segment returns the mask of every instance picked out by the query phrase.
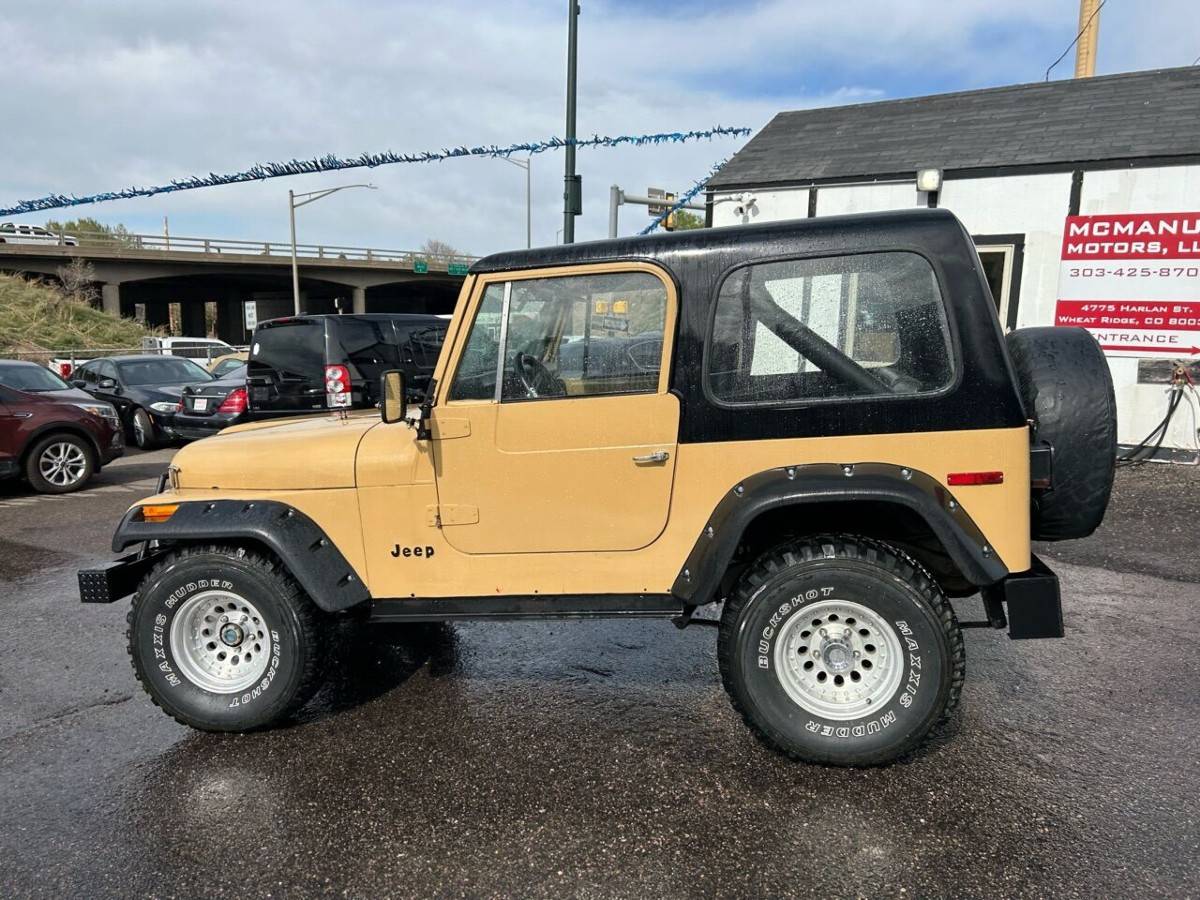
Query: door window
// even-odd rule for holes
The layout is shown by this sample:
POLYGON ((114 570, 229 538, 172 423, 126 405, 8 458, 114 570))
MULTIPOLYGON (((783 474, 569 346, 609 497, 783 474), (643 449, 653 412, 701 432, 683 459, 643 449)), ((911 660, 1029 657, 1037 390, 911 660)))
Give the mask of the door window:
POLYGON ((449 399, 495 399, 499 382, 499 399, 503 402, 569 397, 657 392, 659 382, 667 307, 666 288, 661 280, 648 272, 617 272, 522 280, 488 287, 459 366, 449 399))
POLYGON ((950 338, 939 287, 931 267, 922 256, 904 251, 758 264, 735 270, 724 282, 719 293, 705 364, 707 387, 716 400, 730 404, 788 404, 818 400, 931 392, 947 387, 952 379, 950 338))

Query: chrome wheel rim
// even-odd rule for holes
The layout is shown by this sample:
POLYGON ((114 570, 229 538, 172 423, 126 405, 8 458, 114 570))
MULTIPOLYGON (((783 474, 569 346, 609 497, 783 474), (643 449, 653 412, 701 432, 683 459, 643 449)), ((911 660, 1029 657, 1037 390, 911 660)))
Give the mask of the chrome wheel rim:
POLYGON ((270 631, 257 608, 243 597, 228 591, 211 590, 201 592, 189 598, 175 615, 170 632, 170 650, 183 675, 196 685, 212 693, 227 694, 243 691, 259 680, 265 673, 272 653, 270 631))
POLYGON ((138 446, 142 446, 145 442, 146 437, 141 415, 135 414, 133 418, 133 428, 135 436, 135 441, 138 446))
POLYGON ((84 450, 74 443, 62 441, 51 444, 43 450, 38 461, 38 469, 42 478, 55 487, 68 487, 78 483, 84 477, 87 467, 87 460, 84 450))
POLYGON ((865 716, 884 706, 896 693, 900 685, 904 658, 899 636, 894 627, 868 607, 852 601, 829 599, 806 607, 791 617, 782 627, 775 646, 774 661, 778 680, 790 699, 809 713, 833 720, 848 720, 865 716))

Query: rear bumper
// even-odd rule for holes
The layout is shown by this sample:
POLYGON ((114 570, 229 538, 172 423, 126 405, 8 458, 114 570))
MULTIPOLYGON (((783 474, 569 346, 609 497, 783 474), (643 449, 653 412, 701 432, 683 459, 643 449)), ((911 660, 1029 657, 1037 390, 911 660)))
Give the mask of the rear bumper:
POLYGON ((187 440, 196 440, 215 435, 222 430, 246 420, 239 414, 223 414, 217 413, 207 416, 193 416, 177 413, 169 420, 164 421, 163 430, 172 437, 187 440))
POLYGON ((982 591, 989 618, 995 627, 1002 628, 1007 624, 1010 639, 1061 638, 1064 634, 1059 578, 1039 557, 1031 556, 1031 569, 1024 572, 1014 573, 982 591))

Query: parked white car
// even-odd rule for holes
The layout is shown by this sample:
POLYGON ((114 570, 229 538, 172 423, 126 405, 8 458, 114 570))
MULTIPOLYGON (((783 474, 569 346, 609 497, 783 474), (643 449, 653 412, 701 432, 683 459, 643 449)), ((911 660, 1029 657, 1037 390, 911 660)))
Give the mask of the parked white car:
POLYGON ((75 236, 62 235, 52 232, 41 226, 26 224, 6 222, 0 224, 0 243, 23 244, 61 244, 69 246, 78 246, 78 240, 75 236))
POLYGON ((148 337, 142 339, 142 352, 198 359, 211 360, 217 357, 237 352, 236 348, 225 342, 216 339, 189 337, 148 337))

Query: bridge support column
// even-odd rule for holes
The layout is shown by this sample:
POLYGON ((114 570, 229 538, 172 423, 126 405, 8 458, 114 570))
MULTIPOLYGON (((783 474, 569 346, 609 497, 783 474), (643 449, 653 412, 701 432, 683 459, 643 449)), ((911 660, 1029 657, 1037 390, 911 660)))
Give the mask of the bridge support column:
POLYGON ((101 285, 101 291, 102 307, 104 312, 119 316, 121 312, 120 301, 120 284, 106 282, 101 285))
POLYGON ((352 287, 352 312, 355 314, 362 314, 366 312, 366 290, 362 287, 352 287))
POLYGON ((190 301, 181 303, 181 313, 182 317, 181 328, 182 334, 191 337, 205 337, 207 333, 207 327, 205 309, 205 303, 201 301, 190 301))

